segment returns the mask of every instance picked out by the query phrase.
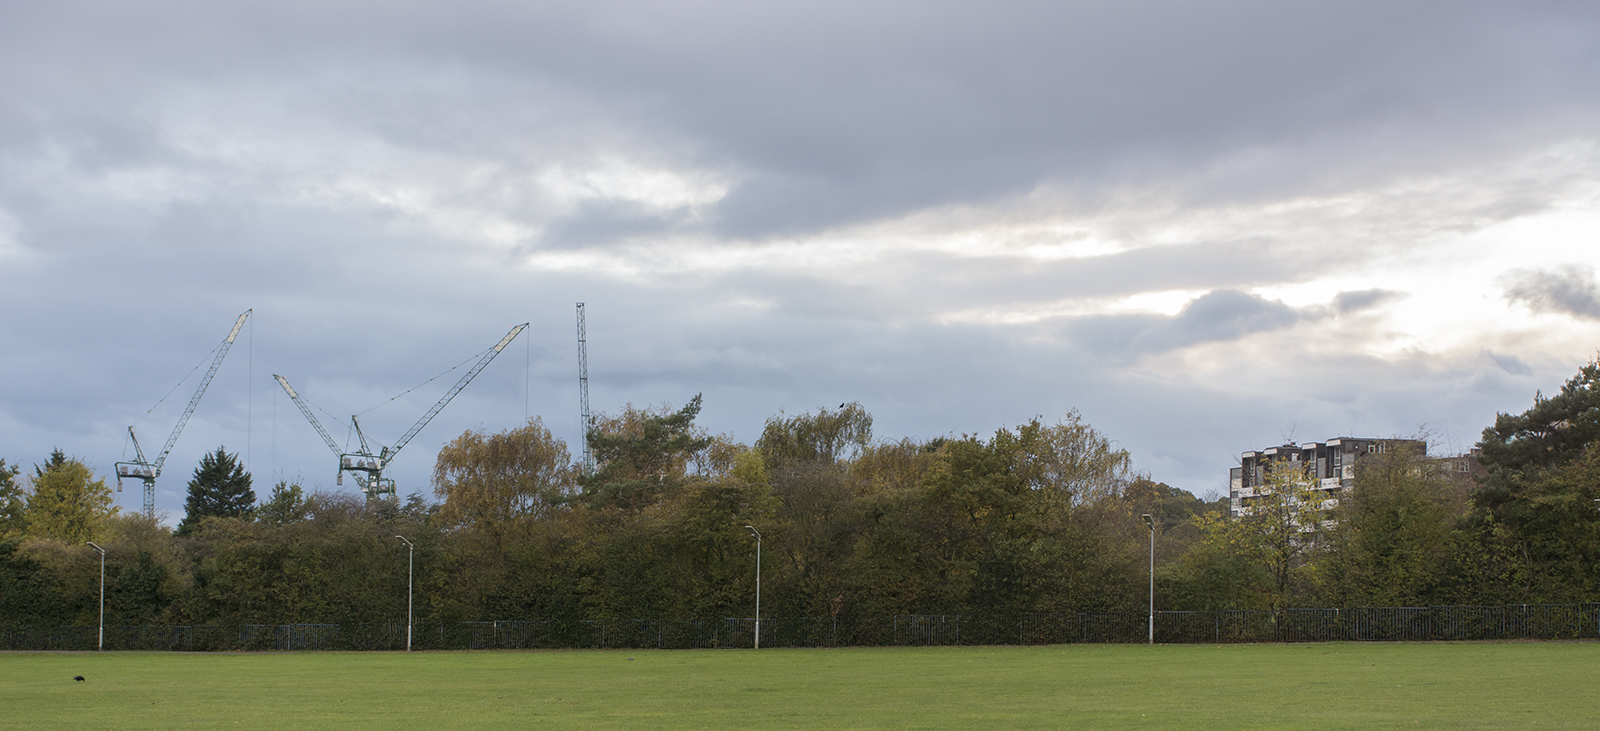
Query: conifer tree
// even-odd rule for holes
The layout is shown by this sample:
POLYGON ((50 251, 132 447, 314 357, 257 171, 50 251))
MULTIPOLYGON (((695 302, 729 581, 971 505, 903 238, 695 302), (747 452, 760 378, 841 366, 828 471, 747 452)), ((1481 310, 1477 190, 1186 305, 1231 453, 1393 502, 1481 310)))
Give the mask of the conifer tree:
POLYGON ((637 512, 681 482, 691 457, 711 445, 713 440, 695 429, 694 420, 701 409, 702 397, 698 394, 677 412, 637 410, 630 405, 620 418, 603 419, 585 435, 599 467, 594 473, 580 480, 584 490, 582 498, 592 507, 598 508, 613 505, 637 512))
POLYGON ((175 535, 186 535, 193 531, 205 517, 250 517, 257 498, 252 488, 252 478, 238 461, 237 455, 228 453, 220 445, 217 451, 203 457, 188 484, 188 494, 185 506, 185 517, 176 530, 175 535))
POLYGON ((1515 500, 1523 487, 1541 471, 1560 467, 1579 458, 1590 445, 1600 442, 1600 354, 1566 382, 1558 394, 1549 397, 1537 392, 1532 407, 1520 415, 1498 413, 1494 426, 1485 429, 1482 434, 1480 461, 1489 471, 1476 498, 1480 505, 1491 509, 1498 519, 1505 503, 1515 500))

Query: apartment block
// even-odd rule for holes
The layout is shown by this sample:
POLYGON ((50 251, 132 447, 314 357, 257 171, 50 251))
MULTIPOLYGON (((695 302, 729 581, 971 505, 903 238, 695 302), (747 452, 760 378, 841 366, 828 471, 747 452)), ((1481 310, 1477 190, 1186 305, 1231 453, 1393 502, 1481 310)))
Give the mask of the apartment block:
MULTIPOLYGON (((1235 517, 1249 514, 1250 503, 1260 496, 1271 471, 1285 467, 1305 472, 1313 481, 1314 489, 1325 492, 1328 501, 1337 504, 1337 494, 1350 488, 1354 481, 1356 463, 1365 457, 1398 449, 1409 449, 1426 456, 1427 443, 1423 440, 1340 437, 1320 442, 1311 442, 1298 445, 1288 444, 1242 453, 1239 466, 1230 469, 1230 516, 1235 517)), ((1448 469, 1456 469, 1458 461, 1464 472, 1472 472, 1476 463, 1475 454, 1440 461, 1449 463, 1448 469)))

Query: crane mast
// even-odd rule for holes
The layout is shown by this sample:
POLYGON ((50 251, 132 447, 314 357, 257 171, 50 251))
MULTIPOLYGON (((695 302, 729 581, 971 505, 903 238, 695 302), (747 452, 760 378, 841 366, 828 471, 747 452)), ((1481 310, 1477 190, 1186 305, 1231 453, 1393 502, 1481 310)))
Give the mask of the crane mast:
POLYGON ((576 307, 579 368, 580 420, 583 446, 582 463, 585 476, 594 472, 594 460, 588 434, 593 428, 590 412, 587 363, 585 305, 580 301, 576 307))
POLYGON ((351 418, 351 424, 357 434, 360 447, 358 451, 348 452, 341 449, 316 418, 309 407, 283 376, 273 375, 339 460, 338 480, 341 485, 344 472, 350 472, 369 500, 387 496, 393 497, 397 493, 394 481, 383 476, 384 470, 405 446, 519 334, 529 326, 527 322, 515 327, 495 345, 486 351, 474 366, 405 433, 393 446, 384 446, 374 454, 355 414, 351 418))
POLYGON ((118 491, 122 490, 122 478, 140 479, 143 483, 143 500, 142 511, 147 518, 154 518, 154 481, 160 476, 164 463, 215 375, 247 319, 253 313, 253 308, 239 315, 229 334, 219 346, 212 362, 163 447, 154 462, 147 461, 131 425, 128 430, 136 451, 136 460, 115 463, 118 481, 118 491))

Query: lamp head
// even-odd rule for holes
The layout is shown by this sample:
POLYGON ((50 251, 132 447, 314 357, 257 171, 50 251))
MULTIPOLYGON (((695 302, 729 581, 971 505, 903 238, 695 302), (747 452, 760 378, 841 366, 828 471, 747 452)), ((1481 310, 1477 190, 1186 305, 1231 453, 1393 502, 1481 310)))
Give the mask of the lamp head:
POLYGON ((1142 519, 1149 529, 1153 531, 1155 527, 1154 523, 1153 516, 1149 514, 1141 514, 1142 519))

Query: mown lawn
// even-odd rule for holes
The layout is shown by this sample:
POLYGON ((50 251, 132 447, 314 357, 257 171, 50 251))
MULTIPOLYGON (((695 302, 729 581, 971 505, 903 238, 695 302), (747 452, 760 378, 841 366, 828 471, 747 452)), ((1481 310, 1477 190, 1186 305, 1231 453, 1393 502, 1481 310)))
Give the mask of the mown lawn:
POLYGON ((1015 647, 519 652, 192 654, 156 653, 0 653, 0 728, 59 729, 391 729, 512 728, 549 729, 776 729, 1349 728, 1595 728, 1600 722, 1594 696, 1600 676, 1600 643, 1185 645, 1179 646, 1098 645, 1015 647))

